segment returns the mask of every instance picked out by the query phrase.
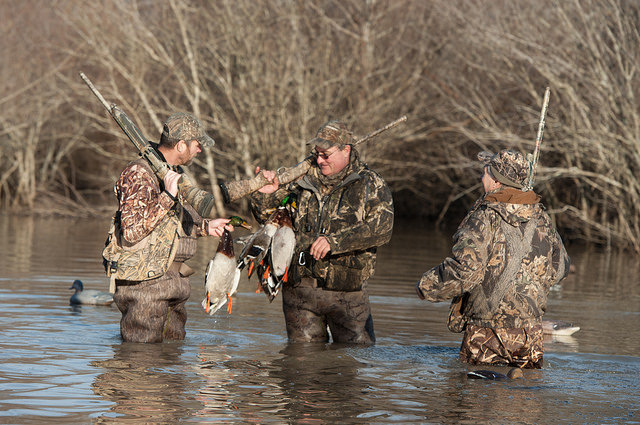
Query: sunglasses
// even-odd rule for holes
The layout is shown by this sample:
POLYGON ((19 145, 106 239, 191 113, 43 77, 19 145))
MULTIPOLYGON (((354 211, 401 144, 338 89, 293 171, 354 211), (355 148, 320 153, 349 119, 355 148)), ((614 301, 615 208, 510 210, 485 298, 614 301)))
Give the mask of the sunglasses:
POLYGON ((340 150, 341 149, 338 149, 328 154, 325 152, 323 152, 321 153, 314 149, 312 152, 312 156, 313 154, 316 159, 318 158, 322 158, 324 160, 328 160, 330 156, 334 154, 340 150))

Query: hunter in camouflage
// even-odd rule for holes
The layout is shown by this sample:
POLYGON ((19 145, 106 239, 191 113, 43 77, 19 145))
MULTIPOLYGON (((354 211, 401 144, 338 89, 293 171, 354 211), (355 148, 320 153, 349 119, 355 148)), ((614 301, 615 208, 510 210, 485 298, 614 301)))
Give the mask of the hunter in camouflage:
POLYGON ((449 320, 450 329, 458 332, 465 331, 460 351, 460 360, 473 364, 498 364, 529 368, 541 368, 543 361, 543 336, 541 320, 545 310, 550 287, 563 279, 569 272, 569 258, 562 242, 537 194, 532 191, 521 191, 529 177, 529 165, 523 155, 511 150, 504 150, 495 155, 483 151, 478 156, 484 166, 482 181, 485 193, 475 204, 461 223, 453 238, 452 256, 425 273, 415 287, 420 298, 435 302, 453 299, 449 320))
MULTIPOLYGON (((165 339, 184 339, 187 316, 185 306, 190 294, 190 285, 188 276, 194 272, 184 262, 196 253, 196 237, 209 235, 220 236, 224 228, 234 229, 226 224, 230 219, 202 219, 188 203, 184 202, 178 194, 177 183, 181 174, 170 170, 161 182, 143 158, 131 163, 124 169, 115 185, 115 190, 119 205, 116 221, 117 234, 112 236, 120 242, 112 244, 113 249, 104 251, 107 273, 116 273, 114 301, 122 313, 120 325, 123 341, 140 342, 161 342, 165 339), (136 277, 135 270, 127 270, 128 279, 117 279, 119 270, 126 262, 121 261, 124 257, 139 255, 135 252, 138 247, 145 253, 153 252, 155 257, 144 260, 136 277), (155 244, 173 246, 177 244, 176 249, 165 249, 147 250, 148 246, 155 244), (150 276, 148 270, 166 270, 165 274, 150 276), (176 222, 176 226, 166 226, 167 222, 176 222)), ((168 118, 156 150, 169 165, 176 166, 189 164, 203 146, 213 146, 213 139, 207 136, 200 121, 191 114, 177 113, 168 118)))
POLYGON ((296 242, 296 250, 291 268, 289 281, 283 286, 283 307, 289 341, 329 341, 327 325, 334 342, 371 344, 376 341, 366 285, 375 270, 376 248, 388 242, 391 238, 394 213, 391 192, 381 177, 360 161, 358 151, 351 145, 352 135, 343 122, 331 121, 324 124, 310 143, 317 160, 304 177, 285 187, 279 188, 275 185, 263 188, 251 197, 254 214, 260 222, 266 219, 265 210, 276 205, 289 193, 296 193, 297 207, 292 213, 296 242))

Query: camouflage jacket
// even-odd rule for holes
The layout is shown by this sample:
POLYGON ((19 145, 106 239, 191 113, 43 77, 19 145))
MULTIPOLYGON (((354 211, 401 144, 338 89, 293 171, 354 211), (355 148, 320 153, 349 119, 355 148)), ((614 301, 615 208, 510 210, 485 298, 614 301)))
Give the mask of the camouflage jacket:
POLYGON ((541 203, 521 204, 488 201, 485 195, 479 199, 460 225, 453 238, 452 256, 425 273, 418 283, 418 289, 427 300, 435 302, 447 300, 460 295, 464 301, 460 311, 466 322, 487 328, 517 328, 532 324, 539 323, 544 312, 550 287, 563 279, 569 272, 569 258, 561 239, 541 203))
POLYGON ((162 183, 155 175, 144 158, 130 163, 123 171, 115 185, 115 192, 119 202, 120 225, 123 238, 130 244, 134 244, 151 235, 161 221, 170 219, 171 214, 182 217, 179 233, 180 238, 175 260, 181 262, 190 258, 196 253, 196 237, 207 235, 205 220, 200 217, 190 205, 185 202, 175 202, 172 198, 162 187, 162 183))
POLYGON ((265 222, 265 209, 275 206, 289 193, 295 193, 298 207, 292 210, 292 219, 296 236, 296 250, 291 270, 291 279, 294 283, 304 276, 318 279, 318 286, 329 290, 352 291, 361 289, 363 282, 373 276, 375 269, 376 247, 386 244, 391 238, 394 214, 391 192, 382 178, 360 161, 357 151, 352 148, 350 163, 341 173, 330 178, 323 176, 315 164, 303 178, 269 195, 257 193, 252 196, 253 213, 259 221, 265 222), (325 236, 332 250, 324 259, 316 261, 309 254, 310 245, 320 236, 325 236))

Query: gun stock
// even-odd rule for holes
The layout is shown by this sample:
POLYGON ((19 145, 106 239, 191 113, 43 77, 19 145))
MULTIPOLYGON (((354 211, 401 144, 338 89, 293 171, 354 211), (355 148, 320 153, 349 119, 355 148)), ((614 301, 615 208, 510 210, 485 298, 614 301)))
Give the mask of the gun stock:
MULTIPOLYGON (((229 203, 255 192, 264 186, 271 183, 262 173, 251 179, 220 184, 222 191, 225 198, 225 202, 229 203)), ((279 169, 275 174, 279 184, 287 184, 296 180, 305 175, 312 165, 315 157, 312 154, 293 167, 283 168, 279 169)), ((399 118, 359 139, 353 143, 354 146, 369 140, 407 120, 406 115, 399 118)))

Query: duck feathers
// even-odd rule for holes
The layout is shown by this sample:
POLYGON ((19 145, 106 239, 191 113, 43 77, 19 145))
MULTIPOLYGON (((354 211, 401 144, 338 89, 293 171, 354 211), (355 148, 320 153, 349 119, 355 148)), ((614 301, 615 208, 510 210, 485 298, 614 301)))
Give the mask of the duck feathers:
POLYGON ((248 240, 240 255, 240 259, 238 261, 238 267, 241 269, 247 266, 248 268, 248 277, 251 277, 256 268, 264 259, 271 244, 271 241, 277 230, 277 225, 272 222, 267 222, 257 231, 248 240))
POLYGON ((259 283, 257 292, 264 291, 271 302, 277 295, 282 283, 288 279, 288 272, 295 249, 296 242, 289 211, 284 206, 280 206, 271 215, 263 227, 250 238, 242 252, 238 264, 238 268, 248 267, 249 279, 256 270, 259 283))
POLYGON ((281 221, 279 226, 271 242, 271 263, 273 267, 273 272, 277 279, 280 280, 284 279, 286 282, 286 274, 291 263, 292 258, 294 254, 296 242, 295 239, 295 234, 292 228, 291 220, 287 211, 283 210, 286 213, 281 221))
POLYGON ((202 302, 202 306, 209 315, 212 315, 229 302, 227 310, 230 314, 232 305, 231 296, 236 293, 240 276, 240 270, 236 268, 235 254, 233 248, 233 241, 230 233, 226 230, 223 231, 215 256, 208 264, 205 274, 205 297, 202 302))

